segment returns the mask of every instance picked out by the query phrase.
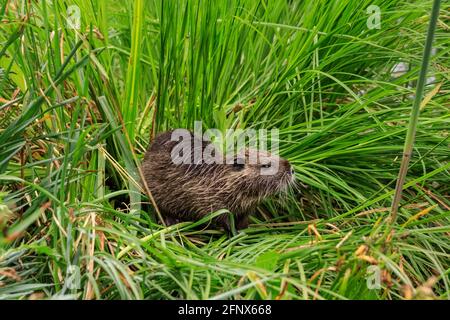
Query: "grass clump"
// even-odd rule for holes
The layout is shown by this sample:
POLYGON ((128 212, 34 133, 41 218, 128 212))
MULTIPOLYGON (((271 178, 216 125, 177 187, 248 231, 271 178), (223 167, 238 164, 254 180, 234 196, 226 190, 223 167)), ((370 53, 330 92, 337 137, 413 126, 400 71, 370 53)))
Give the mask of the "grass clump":
POLYGON ((369 299, 449 298, 450 171, 448 130, 450 122, 447 7, 440 10, 425 92, 416 133, 416 141, 395 225, 387 223, 425 41, 432 1, 255 1, 111 1, 36 1, 0 1, 0 193, 0 299, 56 298, 103 299, 369 299), (297 179, 307 186, 280 199, 269 200, 259 208, 247 230, 231 238, 216 230, 202 230, 196 222, 164 227, 157 223, 154 210, 137 185, 136 167, 155 133, 171 128, 191 128, 196 119, 213 128, 280 128, 280 154, 294 163, 297 179), (377 4, 381 13, 381 29, 368 29, 366 9, 377 4), (67 22, 80 13, 79 29, 67 22), (381 286, 367 286, 376 272, 381 286), (78 269, 81 277, 74 287, 71 279, 78 269))

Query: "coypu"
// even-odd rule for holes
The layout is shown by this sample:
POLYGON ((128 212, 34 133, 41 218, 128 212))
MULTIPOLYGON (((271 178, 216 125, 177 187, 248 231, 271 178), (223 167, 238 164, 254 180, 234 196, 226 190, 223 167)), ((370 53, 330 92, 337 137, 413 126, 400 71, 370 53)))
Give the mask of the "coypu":
MULTIPOLYGON (((294 170, 288 161, 265 151, 259 151, 247 148, 232 159, 223 163, 209 163, 202 156, 200 160, 194 161, 195 147, 204 151, 207 146, 212 146, 212 143, 196 136, 190 131, 185 130, 189 136, 188 145, 193 152, 189 151, 183 156, 183 151, 178 154, 186 159, 192 160, 188 163, 174 163, 172 152, 179 141, 172 141, 173 130, 158 135, 148 148, 141 166, 144 177, 155 201, 164 219, 168 225, 181 221, 197 220, 212 212, 222 209, 227 209, 233 214, 236 230, 248 227, 248 217, 251 212, 261 200, 276 193, 287 189, 294 181, 294 170), (274 174, 261 175, 261 168, 268 168, 273 163, 261 160, 276 161, 277 169, 274 174), (250 165, 249 160, 251 155, 258 159, 256 163, 250 165)), ((232 228, 227 214, 223 214, 213 220, 213 224, 230 232, 232 228)), ((223 157, 214 147, 214 152, 223 157)))

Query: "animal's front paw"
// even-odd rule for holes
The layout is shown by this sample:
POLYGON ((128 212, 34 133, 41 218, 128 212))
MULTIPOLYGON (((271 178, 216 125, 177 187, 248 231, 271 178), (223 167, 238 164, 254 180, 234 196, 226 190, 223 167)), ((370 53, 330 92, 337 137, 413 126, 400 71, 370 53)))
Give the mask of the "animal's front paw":
POLYGON ((250 216, 246 215, 241 217, 236 221, 236 229, 239 230, 248 228, 249 224, 249 217, 250 216))

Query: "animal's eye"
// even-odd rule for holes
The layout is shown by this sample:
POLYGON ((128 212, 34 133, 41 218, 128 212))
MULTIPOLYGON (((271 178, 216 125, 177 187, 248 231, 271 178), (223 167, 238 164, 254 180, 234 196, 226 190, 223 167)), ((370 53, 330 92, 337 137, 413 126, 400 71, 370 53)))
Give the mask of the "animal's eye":
POLYGON ((262 164, 261 167, 264 168, 270 168, 271 167, 271 163, 266 163, 268 164, 262 164))
POLYGON ((240 159, 235 159, 233 163, 233 168, 236 170, 240 170, 244 168, 245 167, 245 163, 240 159))

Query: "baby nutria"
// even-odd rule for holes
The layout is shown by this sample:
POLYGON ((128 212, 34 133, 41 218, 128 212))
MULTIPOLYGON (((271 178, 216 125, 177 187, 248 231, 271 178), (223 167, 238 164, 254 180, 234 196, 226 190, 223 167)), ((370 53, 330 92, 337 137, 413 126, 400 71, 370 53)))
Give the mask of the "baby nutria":
MULTIPOLYGON (((212 147, 212 143, 196 136, 191 132, 186 130, 190 141, 185 141, 193 152, 178 151, 179 156, 185 161, 187 159, 192 161, 174 163, 174 151, 176 146, 180 146, 180 141, 172 141, 173 130, 158 135, 151 144, 146 153, 141 167, 149 189, 163 217, 168 225, 181 221, 190 221, 197 220, 212 212, 222 209, 228 209, 234 216, 235 226, 237 230, 248 227, 248 216, 260 201, 267 197, 287 189, 294 181, 294 170, 288 161, 266 151, 259 151, 248 148, 234 156, 230 161, 226 160, 212 163, 203 157, 194 160, 195 148, 203 150, 212 147), (271 174, 262 174, 262 170, 266 169, 276 162, 278 169, 271 174), (257 161, 249 161, 252 156, 256 156, 257 161)), ((227 232, 231 231, 230 219, 225 213, 214 219, 214 224, 219 227, 223 227, 227 232)), ((213 154, 223 156, 213 147, 213 154)))

